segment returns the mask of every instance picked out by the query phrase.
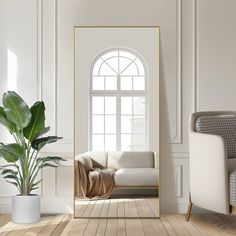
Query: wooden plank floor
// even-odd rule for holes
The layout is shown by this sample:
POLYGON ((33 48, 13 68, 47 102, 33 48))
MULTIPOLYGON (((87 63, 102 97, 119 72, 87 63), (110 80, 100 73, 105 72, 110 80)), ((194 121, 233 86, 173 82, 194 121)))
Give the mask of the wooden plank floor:
POLYGON ((145 236, 143 235, 152 236, 166 236, 170 235, 179 236, 229 236, 236 235, 236 215, 207 214, 196 214, 192 215, 190 221, 186 222, 183 215, 166 215, 161 217, 161 219, 74 219, 68 215, 57 215, 43 216, 39 223, 27 225, 28 224, 20 224, 20 225, 12 223, 9 215, 0 214, 0 236, 77 236, 82 235, 89 236, 93 236, 97 235, 102 236, 106 235, 108 236, 115 235, 119 236, 123 235, 130 236, 145 236))
POLYGON ((75 216, 79 218, 155 218, 159 217, 159 213, 158 206, 159 206, 157 197, 131 197, 127 198, 112 198, 101 200, 75 200, 75 216))

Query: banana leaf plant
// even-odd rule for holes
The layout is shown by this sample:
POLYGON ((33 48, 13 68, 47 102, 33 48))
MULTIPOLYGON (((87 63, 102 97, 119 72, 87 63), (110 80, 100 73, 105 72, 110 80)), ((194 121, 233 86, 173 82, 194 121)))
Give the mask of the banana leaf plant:
POLYGON ((40 150, 48 144, 55 142, 62 137, 53 136, 41 137, 48 132, 50 128, 45 126, 45 106, 43 101, 36 101, 30 109, 26 103, 18 94, 12 91, 9 91, 4 93, 2 101, 3 107, 0 106, 0 123, 7 128, 7 129, 14 138, 14 143, 5 144, 0 142, 0 157, 4 158, 7 163, 4 165, 0 166, 0 173, 6 181, 14 185, 18 190, 20 195, 30 195, 33 190, 37 189, 41 180, 38 179, 38 174, 41 169, 47 167, 58 167, 61 161, 65 161, 62 157, 54 156, 50 156, 40 157, 39 154, 40 150))

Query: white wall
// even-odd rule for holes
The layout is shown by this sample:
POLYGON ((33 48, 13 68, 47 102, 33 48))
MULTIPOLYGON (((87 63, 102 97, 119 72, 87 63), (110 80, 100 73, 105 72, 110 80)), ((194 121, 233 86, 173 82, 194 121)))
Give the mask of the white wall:
MULTIPOLYGON (((72 97, 73 87, 73 25, 160 25, 161 35, 160 41, 161 59, 160 65, 161 115, 161 213, 183 211, 187 208, 189 183, 188 179, 188 119, 191 112, 195 110, 206 110, 229 109, 236 110, 235 80, 236 72, 235 66, 236 58, 235 48, 236 30, 234 26, 235 19, 236 1, 232 0, 133 0, 72 0, 68 1, 64 0, 0 0, 0 88, 1 94, 7 89, 6 84, 7 59, 6 52, 8 45, 12 45, 19 62, 18 88, 20 93, 24 95, 27 101, 33 102, 36 98, 45 100, 47 107, 47 119, 51 127, 51 133, 65 137, 60 143, 51 146, 44 152, 57 154, 67 157, 69 161, 57 170, 45 170, 42 174, 44 178, 41 189, 43 208, 52 211, 60 211, 69 212, 72 206, 72 135, 73 127, 72 123, 73 111, 72 97)), ((9 197, 12 191, 1 179, 0 202, 0 210, 9 210, 9 197)))

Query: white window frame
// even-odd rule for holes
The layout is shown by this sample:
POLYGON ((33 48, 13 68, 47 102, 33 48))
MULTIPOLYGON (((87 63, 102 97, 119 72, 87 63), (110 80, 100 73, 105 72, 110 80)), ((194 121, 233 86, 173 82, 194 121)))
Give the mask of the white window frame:
MULTIPOLYGON (((92 150, 92 134, 93 136, 92 129, 92 115, 93 117, 92 110, 93 110, 92 103, 92 98, 95 96, 100 96, 104 97, 104 104, 105 102, 105 97, 112 96, 116 97, 116 151, 122 151, 121 148, 121 97, 137 97, 135 96, 145 97, 145 115, 144 113, 145 119, 145 137, 144 150, 142 151, 148 150, 149 144, 149 103, 148 72, 147 67, 145 61, 141 55, 135 51, 129 48, 121 47, 117 47, 115 48, 110 48, 103 51, 98 54, 93 61, 91 65, 90 73, 89 90, 89 127, 88 131, 89 133, 88 137, 89 137, 88 143, 89 147, 89 150, 92 150), (117 77, 117 90, 105 90, 105 78, 104 81, 104 90, 93 90, 93 70, 94 66, 99 58, 112 51, 126 51, 136 56, 141 62, 143 66, 144 70, 145 86, 145 90, 120 90, 120 86, 121 82, 119 77, 117 77)), ((104 132, 104 150, 105 148, 105 134, 104 132)), ((104 112, 104 123, 105 121, 105 111, 104 112)), ((103 108, 105 109, 105 103, 103 108)), ((134 134, 132 131, 131 135, 134 134)), ((133 111, 132 114, 133 117, 133 111)))

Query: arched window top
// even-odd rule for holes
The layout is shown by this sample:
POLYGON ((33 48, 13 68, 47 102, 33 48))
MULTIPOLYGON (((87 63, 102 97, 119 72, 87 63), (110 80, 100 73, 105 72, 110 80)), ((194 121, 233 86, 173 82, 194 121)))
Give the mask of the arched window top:
POLYGON ((146 78, 145 67, 142 58, 135 52, 131 50, 120 48, 122 49, 110 49, 103 52, 95 58, 92 68, 92 90, 146 90, 146 78))
POLYGON ((96 57, 91 67, 90 101, 90 110, 89 114, 90 118, 90 149, 94 151, 112 151, 116 150, 129 151, 143 151, 147 149, 148 131, 147 121, 148 113, 148 100, 147 77, 146 73, 147 67, 140 55, 131 49, 121 48, 112 48, 114 49, 105 50, 96 57))

